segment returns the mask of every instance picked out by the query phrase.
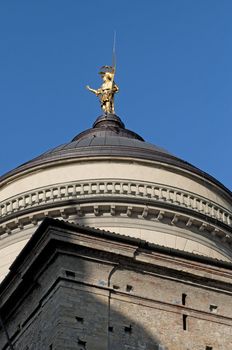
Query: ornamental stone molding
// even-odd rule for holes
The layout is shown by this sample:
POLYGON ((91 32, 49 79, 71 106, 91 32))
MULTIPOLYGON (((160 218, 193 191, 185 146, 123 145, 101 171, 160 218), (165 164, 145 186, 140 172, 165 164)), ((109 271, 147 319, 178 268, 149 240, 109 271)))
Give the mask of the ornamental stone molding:
POLYGON ((139 200, 155 206, 160 205, 170 205, 176 210, 186 209, 202 215, 206 217, 222 223, 230 228, 232 227, 232 213, 222 206, 206 198, 181 189, 159 184, 126 180, 118 180, 100 179, 102 180, 72 182, 59 184, 48 186, 23 193, 5 200, 0 203, 0 225, 3 225, 5 221, 9 221, 11 217, 23 215, 32 209, 34 212, 45 206, 49 208, 59 206, 66 201, 88 201, 92 202, 103 197, 106 202, 109 196, 111 201, 117 198, 123 199, 127 201, 139 200))
MULTIPOLYGON (((12 197, 0 203, 1 216, 0 221, 0 247, 3 247, 10 237, 12 242, 20 241, 26 231, 32 233, 37 225, 47 216, 63 219, 72 222, 86 223, 98 227, 106 226, 107 218, 116 219, 117 223, 116 227, 126 220, 134 227, 143 227, 147 221, 150 230, 155 230, 162 223, 161 233, 165 226, 168 232, 172 232, 172 227, 179 230, 176 234, 181 236, 181 230, 185 229, 185 236, 191 240, 191 234, 195 234, 195 240, 210 246, 210 240, 218 247, 218 251, 222 251, 227 258, 231 259, 232 238, 231 221, 231 213, 223 207, 196 194, 172 187, 147 182, 123 180, 100 180, 71 182, 53 185, 22 193, 17 196, 12 197)), ((114 231, 114 226, 110 229, 114 231)))

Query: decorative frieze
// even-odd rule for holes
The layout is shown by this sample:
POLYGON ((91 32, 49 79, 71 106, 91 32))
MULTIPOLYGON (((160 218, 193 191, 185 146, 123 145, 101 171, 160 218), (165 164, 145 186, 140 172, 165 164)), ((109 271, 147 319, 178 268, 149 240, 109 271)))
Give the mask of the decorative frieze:
MULTIPOLYGON (((35 211, 40 210, 40 207, 44 206, 54 207, 66 200, 91 199, 91 202, 95 201, 104 197, 106 200, 109 195, 111 201, 117 198, 129 199, 127 200, 132 203, 134 198, 149 200, 149 205, 158 205, 162 203, 172 204, 172 206, 186 208, 204 215, 208 217, 216 219, 231 227, 232 227, 232 213, 218 204, 196 194, 167 186, 151 183, 139 182, 120 180, 98 180, 90 182, 88 181, 74 182, 50 186, 28 192, 22 193, 18 196, 12 197, 0 203, 0 219, 3 223, 11 214, 18 213, 22 214, 25 210, 35 208, 35 211)), ((99 216, 99 210, 96 206, 93 213, 99 216)), ((144 218, 149 214, 146 208, 142 215, 144 218)), ((131 217, 132 211, 130 207, 126 214, 131 217)), ((77 214, 82 215, 79 207, 76 207, 77 214)), ((111 208, 112 215, 115 215, 115 208, 111 208)), ((175 217, 172 223, 175 224, 179 218, 175 217)), ((160 221, 162 214, 159 214, 157 218, 160 221)), ((187 223, 191 227, 191 220, 187 223)), ((65 214, 61 216, 65 218, 65 214)))

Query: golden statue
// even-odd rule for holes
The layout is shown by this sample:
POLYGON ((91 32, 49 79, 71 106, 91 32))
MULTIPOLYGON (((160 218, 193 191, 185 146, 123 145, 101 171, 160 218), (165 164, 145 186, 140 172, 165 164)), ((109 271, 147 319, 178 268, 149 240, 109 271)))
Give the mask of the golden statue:
POLYGON ((99 73, 103 79, 103 83, 99 89, 93 89, 88 86, 86 86, 87 89, 92 92, 97 96, 99 96, 100 101, 102 110, 106 113, 113 114, 115 113, 114 106, 114 96, 119 90, 118 86, 116 85, 114 81, 115 71, 115 67, 109 66, 103 66, 100 72, 99 73))

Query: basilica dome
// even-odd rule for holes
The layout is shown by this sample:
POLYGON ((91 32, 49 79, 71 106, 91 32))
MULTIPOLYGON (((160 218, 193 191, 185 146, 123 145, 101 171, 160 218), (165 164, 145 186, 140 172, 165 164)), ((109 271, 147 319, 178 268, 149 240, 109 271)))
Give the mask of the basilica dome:
POLYGON ((0 248, 1 259, 0 264, 0 279, 4 277, 10 265, 43 219, 48 216, 79 224, 98 228, 142 239, 148 242, 170 248, 225 261, 232 261, 232 196, 230 191, 214 178, 188 163, 178 158, 161 148, 145 142, 142 137, 126 128, 118 116, 106 113, 98 118, 91 128, 75 136, 72 141, 48 151, 2 176, 0 180, 0 248))

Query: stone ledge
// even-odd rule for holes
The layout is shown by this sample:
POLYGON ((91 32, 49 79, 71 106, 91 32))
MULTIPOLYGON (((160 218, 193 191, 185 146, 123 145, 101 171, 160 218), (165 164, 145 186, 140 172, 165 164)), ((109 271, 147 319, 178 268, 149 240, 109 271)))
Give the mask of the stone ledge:
MULTIPOLYGON (((58 206, 63 202, 67 200, 72 200, 83 199, 90 200, 95 202, 97 198, 104 198, 113 200, 115 198, 135 199, 143 199, 154 205, 158 205, 162 203, 170 204, 177 208, 185 208, 204 215, 208 217, 219 221, 232 228, 232 213, 225 208, 212 201, 209 201, 207 198, 176 188, 158 184, 132 181, 126 180, 104 180, 73 182, 55 185, 37 189, 33 191, 21 193, 20 195, 10 198, 0 203, 0 226, 10 215, 18 213, 23 213, 25 210, 32 209, 38 210, 40 206, 48 205, 53 207, 58 206)), ((146 216, 146 210, 143 215, 146 216)))

